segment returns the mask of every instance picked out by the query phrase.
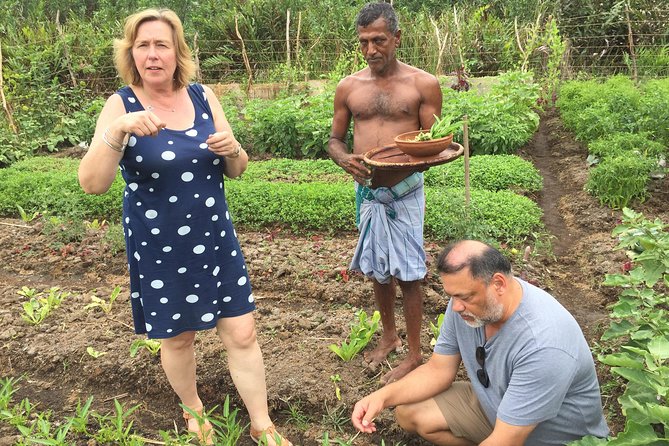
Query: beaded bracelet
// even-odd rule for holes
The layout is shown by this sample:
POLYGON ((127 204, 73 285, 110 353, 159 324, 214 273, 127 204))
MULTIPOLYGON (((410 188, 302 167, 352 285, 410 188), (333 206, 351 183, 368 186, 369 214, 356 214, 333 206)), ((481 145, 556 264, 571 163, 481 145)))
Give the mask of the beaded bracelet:
POLYGON ((108 148, 109 147, 116 152, 123 153, 127 145, 127 139, 128 135, 124 138, 124 142, 119 141, 109 134, 109 128, 106 128, 103 134, 102 140, 107 144, 108 148), (109 138, 113 141, 119 145, 119 147, 114 147, 111 143, 107 138, 109 138))

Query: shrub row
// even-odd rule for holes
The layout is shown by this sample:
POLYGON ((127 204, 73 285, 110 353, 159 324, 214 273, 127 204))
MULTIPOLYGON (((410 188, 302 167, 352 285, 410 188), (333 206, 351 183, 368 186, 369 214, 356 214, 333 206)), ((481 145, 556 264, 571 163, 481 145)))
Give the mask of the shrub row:
MULTIPOLYGON (((275 226, 288 227, 297 232, 312 231, 340 231, 355 230, 354 217, 355 202, 352 182, 338 182, 330 183, 316 182, 295 184, 280 182, 238 180, 225 182, 230 209, 238 226, 253 229, 275 226)), ((122 211, 121 200, 124 185, 120 175, 115 181, 110 192, 100 196, 85 195, 80 189, 76 176, 77 160, 36 157, 18 163, 0 171, 0 215, 17 215, 17 204, 29 212, 37 211, 77 219, 105 218, 114 221, 120 221, 122 211)), ((431 237, 440 238, 466 235, 500 239, 516 239, 530 234, 540 227, 541 210, 529 199, 509 191, 471 190, 472 204, 468 213, 463 212, 464 192, 462 188, 447 188, 435 186, 426 188, 426 234, 431 237)))
MULTIPOLYGON (((469 121, 469 140, 472 154, 509 154, 514 153, 529 141, 539 125, 539 117, 535 110, 540 90, 539 86, 533 82, 531 73, 509 72, 500 75, 487 93, 474 90, 464 92, 457 92, 449 88, 444 90, 442 114, 461 116, 467 113, 469 121)), ((456 140, 462 141, 461 134, 457 134, 456 140)))
POLYGON ((669 132, 666 123, 669 118, 669 79, 649 81, 637 87, 630 79, 619 76, 600 82, 594 80, 568 82, 561 89, 558 104, 565 125, 575 133, 576 138, 587 144, 590 163, 597 165, 590 171, 586 189, 598 198, 602 204, 619 209, 624 207, 634 200, 642 201, 646 198, 651 172, 663 170, 658 162, 668 156, 669 132))
POLYGON ((669 79, 659 79, 646 81, 637 87, 628 77, 616 76, 601 82, 596 80, 567 82, 561 88, 557 104, 565 125, 573 131, 577 139, 586 143, 620 132, 638 133, 643 132, 651 135, 652 139, 669 146, 669 129, 666 123, 669 122, 669 79))

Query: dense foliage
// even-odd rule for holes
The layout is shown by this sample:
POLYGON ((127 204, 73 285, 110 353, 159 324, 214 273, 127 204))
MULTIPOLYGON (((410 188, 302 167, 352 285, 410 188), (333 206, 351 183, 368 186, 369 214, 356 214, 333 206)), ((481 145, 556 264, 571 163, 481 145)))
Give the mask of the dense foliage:
POLYGON ((570 444, 574 446, 622 445, 655 445, 669 442, 669 365, 669 340, 667 336, 667 306, 669 302, 669 225, 659 220, 649 221, 644 216, 629 209, 623 209, 623 222, 612 232, 619 242, 617 249, 624 250, 629 259, 622 267, 622 273, 607 275, 603 285, 620 288, 619 300, 611 307, 611 322, 601 339, 601 347, 606 352, 597 358, 603 363, 611 367, 611 373, 621 380, 622 395, 618 399, 626 420, 623 430, 614 439, 595 439, 590 437, 570 444))
MULTIPOLYGON (((238 138, 246 148, 256 155, 270 154, 274 156, 293 158, 321 158, 327 156, 327 143, 329 138, 333 111, 334 83, 323 84, 323 91, 313 94, 305 92, 283 95, 276 99, 252 99, 245 103, 227 101, 227 116, 232 117, 231 124, 238 138)), ((467 113, 469 117, 470 148, 473 154, 511 154, 527 143, 538 127, 539 117, 535 110, 539 94, 539 85, 533 81, 530 73, 512 71, 503 74, 488 83, 490 87, 462 92, 457 92, 443 85, 443 115, 460 117, 467 113)), ((462 129, 454 139, 462 142, 462 129)))
POLYGON ((493 83, 488 92, 482 92, 471 90, 467 92, 458 92, 451 89, 444 89, 443 114, 468 115, 469 121, 471 150, 473 154, 508 154, 513 153, 528 142, 538 127, 539 117, 535 110, 539 94, 539 85, 533 82, 531 74, 516 71, 504 73, 499 76, 499 82, 493 83))
MULTIPOLYGON (((7 102, 7 113, 0 118, 0 165, 6 165, 40 150, 48 150, 89 140, 103 99, 121 85, 112 62, 112 40, 120 35, 123 19, 130 13, 156 4, 145 0, 58 0, 50 2, 39 0, 6 0, 0 13, 4 89, 7 102)), ((166 0, 160 4, 175 10, 183 20, 189 44, 194 48, 199 64, 198 80, 208 84, 236 81, 247 87, 259 82, 276 82, 282 85, 291 85, 307 79, 328 79, 336 81, 366 65, 358 53, 353 22, 364 0, 311 2, 305 0, 187 1, 166 0), (242 44, 249 61, 245 65, 242 44)), ((479 1, 439 3, 439 8, 430 8, 430 2, 395 1, 403 31, 399 59, 436 74, 494 75, 505 70, 533 70, 542 84, 542 96, 550 95, 559 76, 559 67, 565 47, 557 22, 549 15, 555 12, 555 5, 535 0, 517 0, 489 5, 479 1)), ((291 135, 307 142, 301 145, 291 141, 279 141, 281 147, 261 148, 269 153, 275 150, 309 156, 319 153, 326 135, 323 130, 327 120, 326 107, 305 107, 306 98, 300 98, 297 114, 288 112, 283 126, 296 127, 291 135)), ((248 106, 249 116, 261 118, 272 111, 253 101, 248 106)), ((501 153, 516 142, 492 140, 489 145, 497 148, 487 153, 501 153)), ((482 111, 481 119, 498 117, 495 108, 482 111)), ((277 137, 269 127, 256 129, 256 136, 262 134, 277 137)), ((480 138, 488 140, 501 126, 484 131, 480 138)), ((272 105, 290 107, 293 99, 272 105)), ((315 98, 329 104, 329 98, 315 98)))
POLYGON ((669 129, 666 123, 669 122, 669 79, 652 80, 637 86, 628 78, 617 76, 602 82, 593 80, 569 82, 562 86, 557 104, 565 125, 572 130, 577 138, 588 145, 591 164, 600 163, 591 170, 586 188, 599 198, 601 202, 614 208, 623 208, 636 199, 643 200, 646 196, 650 173, 656 171, 661 175, 665 169, 661 167, 669 154, 669 129))

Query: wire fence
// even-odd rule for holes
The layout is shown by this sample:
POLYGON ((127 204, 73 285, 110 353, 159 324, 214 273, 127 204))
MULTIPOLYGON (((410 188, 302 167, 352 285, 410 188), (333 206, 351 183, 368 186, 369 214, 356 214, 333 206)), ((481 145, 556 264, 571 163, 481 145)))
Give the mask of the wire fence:
MULTIPOLYGON (((365 66, 354 38, 342 39, 320 38, 306 39, 288 35, 288 39, 212 39, 199 42, 196 35, 188 38, 199 66, 197 80, 206 84, 235 83, 250 84, 264 82, 286 83, 317 79, 338 79, 365 66)), ((596 77, 623 74, 638 78, 669 76, 669 9, 655 11, 655 16, 644 20, 632 19, 605 21, 598 15, 577 17, 557 22, 561 35, 567 35, 560 65, 560 78, 567 79, 579 76, 596 77)), ((500 72, 520 67, 523 63, 539 77, 546 76, 555 49, 547 45, 528 47, 531 36, 507 29, 506 41, 493 41, 474 37, 465 42, 454 30, 440 30, 435 24, 435 33, 405 33, 397 55, 400 60, 438 75, 450 75, 463 66, 470 76, 494 76, 500 72), (524 51, 529 51, 524 62, 520 59, 524 51)), ((56 89, 61 85, 80 85, 102 96, 114 91, 122 84, 113 65, 111 42, 107 48, 92 48, 85 42, 79 42, 75 39, 66 40, 52 34, 30 40, 34 48, 55 47, 66 56, 57 67, 51 67, 50 76, 56 81, 43 88, 56 89)), ((4 55, 25 51, 24 45, 13 45, 0 41, 4 55)), ((5 81, 5 88, 11 88, 11 82, 5 81)))

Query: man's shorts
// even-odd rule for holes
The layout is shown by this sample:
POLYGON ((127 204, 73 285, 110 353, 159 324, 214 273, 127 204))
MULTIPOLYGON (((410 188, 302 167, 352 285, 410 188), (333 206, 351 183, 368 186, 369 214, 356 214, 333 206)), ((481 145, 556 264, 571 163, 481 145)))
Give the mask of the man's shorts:
POLYGON ((449 389, 433 398, 443 414, 451 432, 458 437, 465 438, 477 444, 481 442, 491 435, 493 428, 482 408, 472 388, 470 383, 457 381, 453 383, 449 389))

